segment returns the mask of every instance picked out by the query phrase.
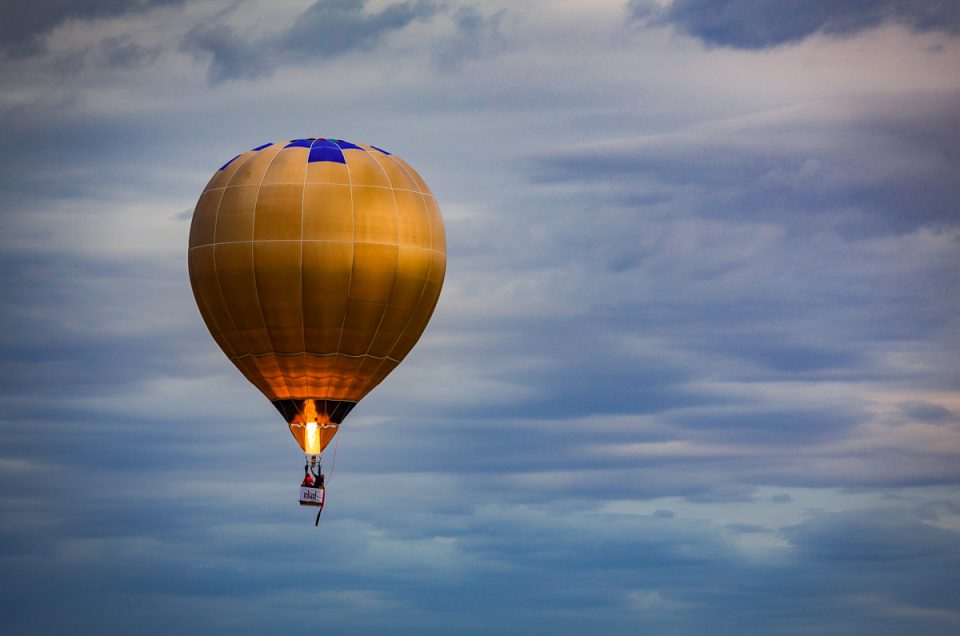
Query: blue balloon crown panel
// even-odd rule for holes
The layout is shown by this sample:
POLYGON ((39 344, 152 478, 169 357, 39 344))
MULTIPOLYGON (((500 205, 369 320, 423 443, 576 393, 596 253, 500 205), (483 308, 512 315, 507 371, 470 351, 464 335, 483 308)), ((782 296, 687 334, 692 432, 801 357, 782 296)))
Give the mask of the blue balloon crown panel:
MULTIPOLYGON (((308 163, 321 162, 331 162, 345 164, 346 162, 342 151, 351 149, 367 152, 365 148, 344 140, 323 138, 304 138, 289 141, 283 148, 303 147, 309 149, 308 163)), ((255 152, 273 146, 273 143, 267 143, 251 149, 255 152)), ((237 155, 220 167, 221 171, 242 155, 237 155)), ((375 146, 370 147, 386 156, 392 154, 375 146)))

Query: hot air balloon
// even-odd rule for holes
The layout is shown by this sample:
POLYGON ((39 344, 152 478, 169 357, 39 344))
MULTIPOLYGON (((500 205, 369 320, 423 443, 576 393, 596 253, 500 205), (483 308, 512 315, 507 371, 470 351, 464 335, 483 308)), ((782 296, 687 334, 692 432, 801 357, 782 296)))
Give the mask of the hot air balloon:
POLYGON ((323 449, 331 442, 349 412, 407 356, 424 330, 438 301, 446 266, 445 234, 439 207, 422 177, 399 157, 378 147, 325 138, 306 138, 262 145, 234 157, 215 172, 195 207, 189 238, 189 276, 198 308, 213 338, 240 372, 273 403, 311 464, 318 462, 323 449))

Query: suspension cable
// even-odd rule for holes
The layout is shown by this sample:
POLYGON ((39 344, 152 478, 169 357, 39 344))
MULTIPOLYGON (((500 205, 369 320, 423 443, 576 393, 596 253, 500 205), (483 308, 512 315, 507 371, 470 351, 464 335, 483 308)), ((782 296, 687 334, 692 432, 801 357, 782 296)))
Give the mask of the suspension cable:
MULTIPOLYGON (((334 473, 337 454, 338 444, 339 446, 340 435, 335 435, 335 444, 332 462, 331 461, 330 481, 332 481, 333 475, 334 473)), ((337 432, 339 433, 339 426, 337 432)))

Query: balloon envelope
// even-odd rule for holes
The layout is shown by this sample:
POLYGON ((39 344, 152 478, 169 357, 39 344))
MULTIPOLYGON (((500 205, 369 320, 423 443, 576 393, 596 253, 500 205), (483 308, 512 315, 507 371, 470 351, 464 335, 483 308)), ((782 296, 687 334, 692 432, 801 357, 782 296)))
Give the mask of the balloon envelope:
POLYGON ((330 442, 347 413, 403 360, 423 333, 439 298, 446 266, 445 232, 438 205, 422 177, 399 157, 375 147, 338 140, 309 138, 264 145, 237 156, 215 172, 196 205, 189 237, 189 273, 197 305, 213 337, 233 363, 281 412, 302 449, 316 455, 330 442))

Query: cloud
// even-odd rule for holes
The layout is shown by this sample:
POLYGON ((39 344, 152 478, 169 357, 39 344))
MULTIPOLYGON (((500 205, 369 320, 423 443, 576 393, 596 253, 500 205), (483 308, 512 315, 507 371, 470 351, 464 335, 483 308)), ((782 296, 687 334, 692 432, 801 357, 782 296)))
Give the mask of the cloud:
POLYGON ((292 25, 284 31, 261 37, 252 37, 223 22, 195 27, 184 38, 181 44, 182 50, 211 59, 208 74, 211 83, 217 83, 232 79, 251 79, 268 75, 281 64, 326 60, 352 52, 373 50, 388 34, 401 30, 414 22, 426 20, 438 11, 433 4, 422 0, 390 4, 374 14, 365 12, 366 0, 351 0, 344 2, 333 0, 319 0, 296 18, 292 25))
POLYGON ((252 42, 246 37, 227 24, 216 24, 196 27, 185 36, 181 44, 182 49, 193 54, 209 57, 208 76, 212 84, 232 79, 251 79, 267 75, 272 69, 274 52, 266 43, 252 42))
POLYGON ((917 401, 919 402, 908 402, 900 405, 901 411, 907 416, 922 422, 945 422, 955 419, 955 414, 941 405, 927 402, 917 401))
POLYGON ((937 228, 959 224, 954 203, 960 195, 960 186, 955 178, 960 154, 960 95, 952 94, 913 97, 909 104, 903 98, 880 98, 830 106, 808 106, 695 127, 682 131, 564 149, 538 158, 536 177, 546 182, 603 183, 609 187, 608 195, 652 210, 675 204, 714 219, 788 220, 800 216, 830 213, 843 230, 860 236, 888 232, 908 232, 925 225, 937 228))
POLYGON ((887 563, 921 558, 926 559, 955 561, 960 560, 960 534, 924 523, 900 511, 873 510, 840 513, 820 516, 810 521, 784 529, 784 533, 804 557, 834 564, 865 562, 872 563, 887 563))
POLYGON ((675 0, 665 5, 645 0, 630 0, 629 7, 633 20, 657 26, 669 25, 712 46, 722 46, 744 49, 765 49, 798 42, 817 33, 837 37, 848 36, 886 24, 897 24, 918 32, 938 31, 954 35, 960 33, 960 13, 954 3, 941 0, 863 0, 856 2, 833 2, 829 0, 814 0, 796 3, 785 3, 774 0, 675 0))
POLYGON ((420 1, 403 2, 388 5, 377 13, 369 14, 364 13, 366 0, 354 0, 349 2, 338 2, 320 1, 314 4, 296 20, 291 28, 278 38, 279 47, 302 58, 323 58, 337 56, 353 50, 367 50, 377 45, 378 41, 387 34, 402 29, 414 21, 426 19, 438 10, 430 2, 420 1))
POLYGON ((908 30, 877 30, 861 40, 818 39, 758 55, 694 45, 653 30, 622 37, 623 3, 294 4, 213 2, 59 23, 44 55, 8 59, 0 107, 0 433, 0 587, 10 591, 0 614, 3 633, 105 633, 313 633, 319 612, 330 632, 357 634, 622 633, 754 635, 955 633, 960 436, 957 357, 958 284, 956 61, 960 44, 945 37, 939 50, 908 30), (450 250, 445 294, 423 339, 397 371, 352 412, 325 464, 332 485, 320 530, 295 501, 302 456, 272 407, 227 361, 207 333, 191 297, 184 255, 191 208, 211 171, 244 148, 303 134, 327 134, 384 147, 409 160, 429 180, 444 211, 450 250), (331 38, 311 38, 336 23, 331 38))
POLYGON ((39 2, 28 0, 11 0, 0 5, 0 51, 18 57, 37 53, 43 50, 42 36, 48 34, 56 27, 70 20, 87 20, 105 18, 135 12, 144 12, 157 7, 182 4, 184 0, 97 0, 78 2, 67 0, 55 0, 39 2))
POLYGON ((454 36, 439 46, 435 56, 440 67, 447 70, 453 70, 466 62, 497 51, 506 44, 501 29, 503 20, 506 13, 504 9, 487 15, 474 7, 466 6, 458 9, 453 16, 455 28, 454 36))
POLYGON ((136 68, 148 65, 155 60, 159 52, 156 48, 149 48, 138 45, 131 36, 107 37, 103 42, 100 53, 103 58, 103 63, 110 68, 136 68))

